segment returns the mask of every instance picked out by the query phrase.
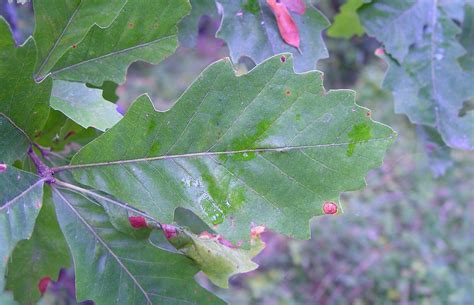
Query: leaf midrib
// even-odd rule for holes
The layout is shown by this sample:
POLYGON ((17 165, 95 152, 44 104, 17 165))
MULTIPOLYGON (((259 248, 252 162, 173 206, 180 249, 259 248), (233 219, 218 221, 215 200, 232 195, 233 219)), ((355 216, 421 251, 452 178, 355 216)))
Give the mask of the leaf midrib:
POLYGON ((435 104, 434 111, 435 109, 435 125, 439 127, 439 108, 440 104, 439 100, 439 96, 436 85, 435 86, 436 80, 435 65, 436 61, 435 56, 435 46, 436 40, 435 42, 436 26, 438 15, 437 8, 438 0, 433 0, 431 24, 432 30, 430 41, 430 57, 431 63, 430 67, 431 85, 433 93, 433 96, 435 104))
POLYGON ((87 228, 94 236, 96 240, 100 242, 107 251, 116 261, 120 265, 121 269, 125 271, 143 294, 148 304, 151 305, 153 304, 152 300, 149 298, 148 294, 135 277, 120 259, 120 257, 114 253, 114 252, 87 221, 80 214, 74 207, 62 194, 57 188, 53 187, 53 189, 61 198, 66 204, 69 208, 87 228))
POLYGON ((50 74, 53 75, 82 65, 85 64, 95 61, 114 56, 118 55, 144 47, 154 44, 167 39, 174 38, 178 35, 175 34, 166 36, 144 43, 136 45, 135 45, 131 47, 116 51, 106 54, 92 58, 86 60, 57 70, 51 72, 50 74))
POLYGON ((38 69, 38 71, 35 76, 35 78, 37 78, 42 75, 42 71, 45 66, 49 61, 53 52, 56 48, 58 46, 59 42, 63 37, 68 29, 68 28, 77 14, 83 2, 81 0, 80 2, 68 20, 68 21, 63 30, 60 34, 56 39, 54 43, 49 50, 47 55, 45 59, 42 61, 41 65, 38 69))
POLYGON ((47 178, 42 178, 33 184, 29 186, 29 187, 13 198, 0 207, 0 212, 1 212, 6 209, 7 209, 16 201, 20 198, 27 194, 29 192, 39 184, 44 182, 46 179, 47 178))
POLYGON ((320 144, 312 145, 290 146, 267 148, 260 148, 228 151, 206 152, 201 152, 181 154, 171 155, 165 155, 153 157, 131 159, 99 162, 95 163, 75 164, 52 168, 55 173, 63 170, 68 170, 81 168, 105 166, 122 164, 143 162, 161 160, 169 160, 181 158, 208 157, 223 155, 232 155, 246 153, 255 153, 278 152, 287 152, 297 150, 316 148, 335 147, 344 146, 352 144, 356 144, 380 141, 387 141, 393 139, 393 134, 389 136, 381 138, 375 138, 367 140, 339 143, 320 144))

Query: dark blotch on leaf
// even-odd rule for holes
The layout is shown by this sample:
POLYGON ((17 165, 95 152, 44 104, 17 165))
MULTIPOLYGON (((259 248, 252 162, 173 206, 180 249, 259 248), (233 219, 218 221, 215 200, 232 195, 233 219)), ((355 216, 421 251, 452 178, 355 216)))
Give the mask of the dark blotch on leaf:
POLYGON ((371 131, 371 127, 366 123, 362 123, 354 126, 350 132, 349 131, 348 135, 350 139, 351 140, 347 150, 346 155, 350 157, 351 156, 353 155, 356 145, 364 141, 370 140, 372 137, 371 131))
POLYGON ((285 56, 281 56, 280 59, 280 61, 284 63, 285 61, 286 63, 286 57, 285 56))

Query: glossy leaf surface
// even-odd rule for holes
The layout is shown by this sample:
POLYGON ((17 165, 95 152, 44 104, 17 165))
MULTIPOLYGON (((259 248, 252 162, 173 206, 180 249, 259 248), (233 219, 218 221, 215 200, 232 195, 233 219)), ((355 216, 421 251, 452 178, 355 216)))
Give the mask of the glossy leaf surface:
POLYGON ((52 108, 61 112, 84 128, 93 127, 99 130, 104 131, 110 128, 120 120, 122 116, 116 109, 116 105, 106 100, 102 96, 102 91, 97 89, 89 88, 84 84, 80 83, 54 80, 50 103, 52 108))
POLYGON ((74 176, 82 183, 109 193, 139 209, 145 211, 163 223, 172 223, 175 208, 182 207, 190 209, 226 238, 235 241, 248 239, 251 224, 266 226, 281 233, 300 238, 309 238, 309 221, 314 215, 323 215, 322 206, 325 201, 338 199, 340 192, 359 189, 365 185, 364 177, 368 170, 379 165, 387 148, 396 134, 386 126, 373 122, 367 109, 354 105, 354 92, 349 90, 325 91, 322 85, 322 75, 318 72, 295 74, 292 68, 292 58, 286 54, 272 58, 245 75, 236 77, 229 61, 223 60, 211 65, 185 93, 170 111, 163 113, 156 112, 148 98, 143 96, 137 100, 118 124, 81 150, 72 161, 74 176))

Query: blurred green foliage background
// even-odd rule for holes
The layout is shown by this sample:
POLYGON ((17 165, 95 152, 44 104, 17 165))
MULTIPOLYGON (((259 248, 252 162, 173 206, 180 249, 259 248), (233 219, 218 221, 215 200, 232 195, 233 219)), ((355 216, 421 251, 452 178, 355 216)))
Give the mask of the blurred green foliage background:
MULTIPOLYGON (((256 271, 232 278, 230 290, 218 289, 210 285, 203 275, 198 275, 201 283, 235 305, 341 305, 398 304, 409 305, 474 304, 474 155, 468 152, 452 151, 453 164, 444 176, 437 178, 432 176, 423 144, 417 139, 415 128, 404 116, 395 114, 390 94, 381 90, 386 65, 372 53, 380 45, 365 35, 348 39, 325 38, 331 57, 320 62, 317 68, 325 72, 325 89, 350 88, 358 92, 357 103, 371 109, 373 118, 392 126, 400 135, 390 150, 382 167, 369 173, 367 179, 368 187, 362 191, 343 194, 344 215, 319 217, 312 222, 312 238, 308 241, 298 241, 265 232, 267 247, 256 259, 261 267, 256 271)), ((167 110, 179 96, 208 64, 229 54, 223 41, 212 38, 220 22, 206 17, 201 20, 197 47, 193 49, 180 48, 177 53, 157 66, 137 62, 129 69, 126 84, 108 86, 104 95, 117 102, 123 112, 137 96, 146 92, 153 98, 157 109, 167 110)), ((3 0, 0 13, 14 24, 15 37, 19 44, 31 33, 34 21, 30 5, 9 4, 3 0)), ((73 276, 68 271, 43 300, 41 304, 76 304, 73 297, 73 276)), ((343 1, 328 1, 317 1, 318 6, 331 21, 343 1)), ((243 73, 253 66, 249 60, 244 59, 237 67, 238 73, 243 73)))

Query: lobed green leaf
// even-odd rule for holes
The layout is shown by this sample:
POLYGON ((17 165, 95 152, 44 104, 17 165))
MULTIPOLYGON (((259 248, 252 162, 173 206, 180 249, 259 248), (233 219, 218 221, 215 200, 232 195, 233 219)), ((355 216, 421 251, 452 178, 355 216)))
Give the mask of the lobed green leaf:
POLYGON ((60 225, 68 243, 74 259, 76 279, 77 296, 78 300, 93 299, 96 305, 125 304, 174 304, 222 304, 224 303, 196 284, 193 277, 198 270, 192 262, 184 256, 179 254, 168 252, 152 245, 147 239, 139 239, 133 238, 114 229, 102 207, 81 194, 63 189, 53 188, 53 200, 60 225))
POLYGON ((38 60, 36 66, 35 75, 38 80, 44 79, 59 59, 71 48, 79 43, 85 36, 92 26, 96 25, 97 27, 104 28, 108 27, 123 7, 127 0, 99 0, 95 1, 77 0, 41 0, 33 2, 35 14, 35 25, 34 37, 37 42, 38 52, 38 60))
POLYGON ((104 29, 97 25, 91 29, 80 43, 69 49, 51 70, 52 78, 87 83, 99 86, 105 81, 112 81, 120 84, 124 82, 127 68, 131 63, 141 60, 156 64, 174 52, 177 46, 177 23, 191 10, 188 0, 158 0, 154 1, 142 0, 128 0, 120 14, 109 27, 104 29))
POLYGON ((36 175, 16 169, 10 166, 0 169, 0 262, 0 291, 4 288, 6 268, 11 254, 17 243, 21 240, 30 238, 32 233, 35 222, 42 205, 43 188, 44 180, 36 175))
POLYGON ((36 83, 32 76, 36 59, 36 52, 35 41, 30 38, 21 47, 16 47, 8 23, 0 16, 0 82, 1 86, 0 95, 0 112, 6 116, 19 128, 31 138, 33 138, 37 132, 41 130, 47 119, 49 111, 49 100, 52 84, 51 80, 46 80, 40 84, 36 83))
POLYGON ((354 104, 354 92, 349 90, 325 91, 322 84, 322 73, 294 74, 291 55, 278 55, 258 66, 248 74, 237 77, 228 59, 212 64, 181 97, 170 111, 163 113, 156 112, 148 98, 143 96, 137 100, 118 124, 86 146, 75 156, 70 167, 76 179, 82 183, 106 192, 129 204, 146 212, 162 223, 172 223, 175 209, 181 207, 191 210, 219 233, 232 241, 247 240, 251 225, 263 225, 278 232, 299 238, 309 238, 309 220, 314 216, 323 214, 322 207, 325 201, 338 199, 340 192, 359 189, 365 185, 364 177, 368 170, 379 165, 386 150, 396 135, 389 127, 372 121, 368 110, 354 104))
POLYGON ((12 253, 8 265, 7 285, 6 289, 11 290, 14 294, 16 300, 22 305, 34 304, 40 299, 40 292, 38 289, 38 284, 41 279, 45 277, 50 277, 54 281, 57 277, 61 268, 68 268, 71 262, 68 246, 59 227, 51 198, 51 193, 49 187, 44 195, 43 205, 37 219, 31 238, 27 240, 20 241, 12 253))
POLYGON ((88 88, 85 84, 58 80, 54 80, 50 104, 53 109, 60 111, 66 115, 75 122, 85 128, 93 127, 99 130, 104 131, 110 128, 120 120, 122 116, 116 109, 116 105, 106 100, 102 96, 102 91, 94 88, 88 88))
POLYGON ((308 2, 305 14, 301 15, 292 12, 292 16, 298 28, 300 39, 300 51, 289 45, 284 42, 280 35, 275 17, 268 6, 265 0, 224 0, 219 2, 223 8, 223 15, 220 28, 216 36, 226 41, 229 48, 231 57, 233 62, 237 63, 241 57, 246 56, 251 58, 254 62, 258 64, 270 57, 279 53, 288 52, 292 54, 295 60, 295 70, 299 72, 312 71, 316 66, 316 62, 320 59, 328 57, 328 53, 321 34, 324 29, 329 26, 329 22, 324 15, 308 2))

